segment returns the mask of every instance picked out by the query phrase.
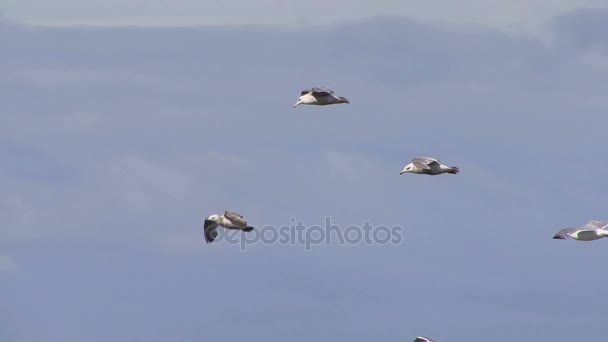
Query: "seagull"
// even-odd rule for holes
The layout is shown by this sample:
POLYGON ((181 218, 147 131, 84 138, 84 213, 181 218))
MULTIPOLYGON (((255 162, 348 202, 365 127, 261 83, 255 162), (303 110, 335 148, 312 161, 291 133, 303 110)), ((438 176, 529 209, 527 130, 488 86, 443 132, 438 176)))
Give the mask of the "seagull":
POLYGON ((435 341, 425 337, 418 336, 413 342, 435 342, 435 341))
POLYGON ((459 173, 459 168, 444 165, 438 160, 433 158, 427 157, 417 157, 413 159, 412 158, 412 162, 406 165, 400 173, 400 175, 407 173, 421 174, 432 175, 437 175, 445 173, 455 174, 459 173))
POLYGON ((216 214, 211 215, 205 219, 204 224, 204 233, 206 242, 209 243, 213 242, 218 236, 217 227, 219 226, 223 227, 227 229, 237 230, 241 230, 245 232, 251 232, 255 227, 248 226, 246 220, 244 220, 242 215, 232 211, 225 210, 223 214, 220 215, 216 214))
POLYGON ((608 222, 598 221, 592 220, 585 225, 581 227, 569 228, 563 229, 559 231, 554 235, 553 239, 567 239, 572 238, 576 240, 583 241, 590 241, 599 239, 603 237, 608 237, 608 222))
POLYGON ((308 105, 327 105, 345 103, 350 103, 348 99, 344 97, 339 97, 334 95, 334 91, 326 88, 320 87, 314 87, 312 88, 301 91, 301 95, 293 106, 294 108, 301 104, 308 105))

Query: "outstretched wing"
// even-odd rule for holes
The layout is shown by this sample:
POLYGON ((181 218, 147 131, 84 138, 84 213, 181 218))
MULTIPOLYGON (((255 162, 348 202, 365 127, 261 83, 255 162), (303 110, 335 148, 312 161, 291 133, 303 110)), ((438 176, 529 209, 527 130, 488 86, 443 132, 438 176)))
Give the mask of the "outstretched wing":
POLYGON ((419 169, 424 170, 424 169, 429 170, 431 169, 429 165, 420 161, 413 161, 412 163, 415 167, 419 169))
POLYGON ((435 341, 424 337, 418 336, 420 337, 416 337, 416 339, 412 342, 435 342, 435 341))
POLYGON ((209 243, 213 242, 217 237, 218 235, 217 229, 219 225, 215 222, 210 220, 205 220, 204 225, 204 233, 206 242, 209 243))
POLYGON ((554 235, 553 239, 569 239, 572 237, 568 234, 571 234, 577 232, 581 230, 580 228, 566 228, 561 230, 560 230, 554 235))
POLYGON ((333 96, 334 92, 334 91, 331 90, 326 88, 320 87, 314 87, 310 89, 306 89, 302 91, 301 90, 301 95, 309 94, 313 93, 311 94, 316 97, 333 96))
POLYGON ((430 166, 435 165, 433 164, 440 165, 440 161, 436 159, 428 157, 417 157, 413 159, 412 162, 420 162, 430 166))
POLYGON ((608 224, 608 222, 599 221, 595 220, 592 220, 585 225, 585 227, 593 229, 600 229, 606 227, 608 224))
POLYGON ((229 220, 233 223, 232 224, 238 227, 242 228, 246 226, 247 226, 247 224, 246 220, 244 220, 243 216, 238 213, 231 211, 225 210, 224 216, 229 220))
POLYGON ((233 211, 225 210, 225 216, 230 219, 236 218, 240 218, 244 217, 242 215, 238 213, 233 211))
POLYGON ((313 87, 312 89, 313 93, 320 94, 334 94, 334 91, 330 89, 323 87, 313 87))

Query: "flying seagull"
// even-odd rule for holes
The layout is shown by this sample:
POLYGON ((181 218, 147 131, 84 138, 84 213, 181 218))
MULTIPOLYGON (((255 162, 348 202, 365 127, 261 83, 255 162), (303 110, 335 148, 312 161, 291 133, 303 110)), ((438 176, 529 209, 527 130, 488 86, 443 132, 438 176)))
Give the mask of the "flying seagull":
POLYGON ((435 342, 435 341, 425 337, 418 336, 413 342, 435 342))
POLYGON ((237 230, 241 230, 245 232, 250 232, 255 228, 247 225, 247 221, 243 219, 243 216, 235 212, 226 210, 221 215, 215 214, 211 215, 205 219, 204 224, 204 233, 206 242, 209 243, 213 242, 218 236, 217 227, 223 227, 227 229, 237 230))
POLYGON ((433 158, 427 157, 417 157, 413 159, 412 158, 412 162, 406 165, 400 173, 400 175, 406 173, 422 174, 431 175, 437 175, 445 173, 455 174, 459 173, 459 167, 453 167, 441 164, 439 160, 433 158))
POLYGON ((567 239, 572 238, 576 240, 583 241, 590 241, 599 239, 603 237, 608 237, 608 222, 596 221, 592 220, 585 225, 581 227, 568 228, 560 230, 554 235, 553 239, 567 239))
POLYGON ((314 87, 312 88, 301 91, 301 95, 293 106, 294 108, 301 104, 306 105, 327 105, 345 103, 350 103, 348 99, 344 97, 340 97, 335 95, 333 91, 329 89, 321 87, 314 87))

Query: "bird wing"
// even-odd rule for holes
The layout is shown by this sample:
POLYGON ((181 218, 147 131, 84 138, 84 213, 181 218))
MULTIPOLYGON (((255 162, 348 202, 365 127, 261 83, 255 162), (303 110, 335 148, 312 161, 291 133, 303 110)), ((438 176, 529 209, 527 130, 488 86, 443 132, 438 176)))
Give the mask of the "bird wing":
POLYGON ((595 220, 592 220, 585 225, 586 228, 597 229, 601 229, 607 226, 608 224, 608 222, 599 221, 595 220))
POLYGON ((436 159, 428 157, 417 157, 412 160, 414 162, 421 162, 425 164, 430 166, 433 164, 435 164, 440 165, 440 161, 436 159))
POLYGON ((238 217, 238 218, 242 218, 243 216, 240 214, 234 211, 225 210, 225 216, 230 219, 238 217))
POLYGON ((421 161, 414 161, 412 162, 415 167, 422 170, 424 169, 429 170, 431 169, 431 167, 425 163, 421 161))
POLYGON ((412 342, 435 342, 435 341, 424 337, 418 336, 420 337, 416 337, 416 339, 412 342))
POLYGON ((243 218, 243 216, 238 213, 231 211, 225 210, 224 216, 229 220, 233 223, 232 224, 238 227, 243 227, 247 226, 247 222, 243 218))
POLYGON ((313 87, 312 90, 314 93, 325 94, 334 94, 334 91, 330 89, 323 87, 313 87))
POLYGON ((326 88, 320 87, 314 87, 310 89, 306 89, 301 91, 301 95, 310 94, 311 94, 316 97, 333 96, 334 92, 334 91, 331 90, 326 88))
POLYGON ((570 234, 578 232, 582 230, 584 230, 580 228, 567 228, 560 230, 554 235, 554 239, 568 239, 572 237, 569 235, 570 234))
POLYGON ((303 95, 313 93, 317 95, 329 95, 334 93, 332 90, 321 87, 312 87, 314 88, 306 89, 301 91, 301 95, 303 95))
POLYGON ((209 243, 213 242, 217 237, 218 236, 217 227, 219 226, 216 222, 209 220, 205 220, 204 225, 204 233, 206 242, 209 243))

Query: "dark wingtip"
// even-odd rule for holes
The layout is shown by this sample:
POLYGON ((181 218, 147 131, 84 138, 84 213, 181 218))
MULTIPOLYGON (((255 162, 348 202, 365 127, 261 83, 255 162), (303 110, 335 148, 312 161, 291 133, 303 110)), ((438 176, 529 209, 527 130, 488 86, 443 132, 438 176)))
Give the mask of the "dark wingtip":
POLYGON ((205 219, 204 224, 203 231, 204 229, 204 235, 206 243, 210 243, 214 241, 216 239, 213 235, 213 226, 217 224, 213 221, 205 219))
POLYGON ((254 230, 254 227, 250 226, 248 226, 242 229, 244 230, 242 231, 246 232, 250 232, 254 230))
POLYGON ((418 336, 413 342, 436 342, 433 340, 429 339, 425 337, 418 336))

